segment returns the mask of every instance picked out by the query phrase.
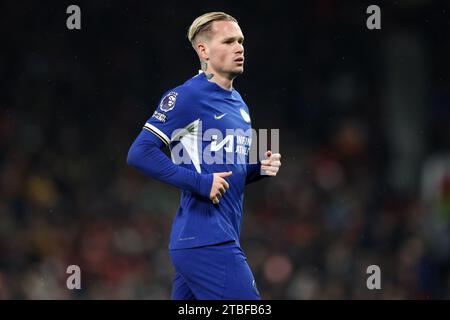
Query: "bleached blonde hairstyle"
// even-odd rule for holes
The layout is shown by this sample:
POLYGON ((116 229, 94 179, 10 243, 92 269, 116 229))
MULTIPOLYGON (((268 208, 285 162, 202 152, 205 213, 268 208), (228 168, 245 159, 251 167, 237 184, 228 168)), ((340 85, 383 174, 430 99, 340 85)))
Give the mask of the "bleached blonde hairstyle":
POLYGON ((215 21, 232 21, 238 23, 236 19, 230 15, 223 12, 210 12, 202 15, 196 18, 191 25, 188 30, 187 36, 193 47, 195 48, 196 41, 199 35, 205 35, 208 37, 209 33, 211 30, 212 23, 215 21))

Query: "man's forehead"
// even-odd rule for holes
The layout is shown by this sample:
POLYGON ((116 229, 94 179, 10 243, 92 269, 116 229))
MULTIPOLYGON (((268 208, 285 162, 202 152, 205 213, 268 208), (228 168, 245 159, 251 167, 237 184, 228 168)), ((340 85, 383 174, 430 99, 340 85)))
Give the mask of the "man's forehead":
POLYGON ((212 25, 211 30, 214 35, 217 35, 223 37, 236 37, 243 38, 243 35, 241 30, 239 26, 236 22, 230 21, 214 21, 212 25))

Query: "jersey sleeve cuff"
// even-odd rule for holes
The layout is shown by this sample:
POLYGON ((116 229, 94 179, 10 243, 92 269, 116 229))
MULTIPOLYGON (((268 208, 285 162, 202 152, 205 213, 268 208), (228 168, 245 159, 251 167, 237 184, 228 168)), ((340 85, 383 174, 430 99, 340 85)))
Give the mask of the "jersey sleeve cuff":
POLYGON ((199 183, 198 187, 199 193, 200 195, 209 199, 212 185, 213 181, 213 175, 212 173, 210 174, 199 174, 198 185, 199 183))

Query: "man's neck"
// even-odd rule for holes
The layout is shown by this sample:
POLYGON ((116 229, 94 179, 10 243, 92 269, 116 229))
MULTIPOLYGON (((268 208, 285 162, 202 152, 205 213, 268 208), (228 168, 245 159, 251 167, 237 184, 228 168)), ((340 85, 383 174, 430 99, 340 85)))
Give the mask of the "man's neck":
POLYGON ((231 91, 233 88, 233 79, 230 79, 208 68, 208 69, 204 72, 208 80, 208 81, 213 82, 220 86, 222 88, 226 90, 231 91))

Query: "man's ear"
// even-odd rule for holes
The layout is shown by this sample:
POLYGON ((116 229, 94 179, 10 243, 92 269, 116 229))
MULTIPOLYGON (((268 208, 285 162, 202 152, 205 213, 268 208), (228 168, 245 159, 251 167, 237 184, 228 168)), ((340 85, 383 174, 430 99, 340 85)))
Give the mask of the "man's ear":
POLYGON ((201 42, 198 42, 196 46, 196 50, 199 56, 200 60, 205 61, 209 60, 209 50, 205 43, 200 41, 201 42))

